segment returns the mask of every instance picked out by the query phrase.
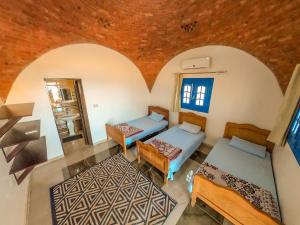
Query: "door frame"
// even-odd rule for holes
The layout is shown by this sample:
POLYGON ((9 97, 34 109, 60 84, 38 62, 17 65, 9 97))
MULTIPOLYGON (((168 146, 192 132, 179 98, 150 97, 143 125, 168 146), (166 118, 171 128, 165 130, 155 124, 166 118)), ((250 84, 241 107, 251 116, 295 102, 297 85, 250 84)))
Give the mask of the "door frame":
POLYGON ((76 94, 78 94, 77 99, 79 102, 78 107, 79 105, 79 109, 81 112, 82 116, 82 120, 84 132, 85 136, 84 134, 85 141, 87 145, 93 145, 89 121, 86 104, 83 88, 82 81, 81 79, 74 79, 74 85, 76 94))
MULTIPOLYGON (((85 143, 88 145, 93 145, 89 121, 86 104, 83 88, 82 84, 82 80, 78 78, 44 78, 44 81, 47 82, 63 80, 70 80, 74 81, 74 86, 77 99, 78 103, 78 105, 81 116, 84 133, 84 135, 85 143)), ((61 138, 59 138, 63 149, 63 144, 61 138)), ((50 105, 52 112, 53 114, 53 110, 51 106, 50 105)), ((58 128, 56 124, 57 131, 58 133, 58 128)), ((49 94, 47 91, 47 93, 49 99, 49 94)))

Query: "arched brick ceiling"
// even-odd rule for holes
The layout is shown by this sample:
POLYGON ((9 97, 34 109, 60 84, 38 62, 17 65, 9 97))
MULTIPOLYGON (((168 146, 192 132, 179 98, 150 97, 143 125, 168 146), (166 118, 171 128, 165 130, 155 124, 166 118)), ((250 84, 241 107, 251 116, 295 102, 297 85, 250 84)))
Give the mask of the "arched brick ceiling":
POLYGON ((73 0, 0 0, 0 96, 5 99, 16 77, 28 64, 48 50, 68 44, 87 42, 100 44, 116 50, 130 58, 140 69, 150 90, 154 83, 157 75, 165 63, 179 53, 190 48, 213 44, 227 45, 242 49, 255 56, 271 68, 275 74, 283 91, 285 90, 295 65, 300 62, 300 4, 298 0, 197 0, 73 0))

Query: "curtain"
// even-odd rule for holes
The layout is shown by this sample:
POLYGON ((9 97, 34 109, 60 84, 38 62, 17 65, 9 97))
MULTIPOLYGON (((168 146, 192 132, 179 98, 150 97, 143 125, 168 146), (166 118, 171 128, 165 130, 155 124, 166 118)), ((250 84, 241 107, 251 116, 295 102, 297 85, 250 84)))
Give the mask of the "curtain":
POLYGON ((176 74, 175 77, 175 81, 176 85, 175 88, 173 104, 172 111, 174 112, 178 112, 180 111, 181 99, 181 90, 183 75, 181 74, 176 74))
POLYGON ((268 138, 268 140, 273 142, 278 145, 284 145, 286 141, 288 129, 295 111, 300 97, 300 64, 298 64, 295 68, 294 72, 290 81, 288 87, 284 96, 283 102, 281 106, 278 118, 275 126, 268 138))

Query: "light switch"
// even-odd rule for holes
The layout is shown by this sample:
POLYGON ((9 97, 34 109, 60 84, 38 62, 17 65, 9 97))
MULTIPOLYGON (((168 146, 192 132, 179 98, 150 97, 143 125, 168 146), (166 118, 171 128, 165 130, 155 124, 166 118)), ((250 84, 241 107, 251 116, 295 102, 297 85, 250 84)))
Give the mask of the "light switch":
POLYGON ((97 104, 93 104, 94 109, 95 108, 98 108, 100 106, 97 104))

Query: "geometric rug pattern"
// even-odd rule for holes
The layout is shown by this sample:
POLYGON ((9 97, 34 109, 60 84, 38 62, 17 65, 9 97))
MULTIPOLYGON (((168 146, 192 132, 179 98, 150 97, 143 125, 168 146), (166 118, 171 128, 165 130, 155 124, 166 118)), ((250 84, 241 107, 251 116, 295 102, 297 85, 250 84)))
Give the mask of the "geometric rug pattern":
POLYGON ((163 224, 177 203, 151 181, 141 172, 132 166, 128 160, 120 153, 104 160, 92 167, 50 188, 50 194, 53 225, 91 225, 136 224, 163 224))

